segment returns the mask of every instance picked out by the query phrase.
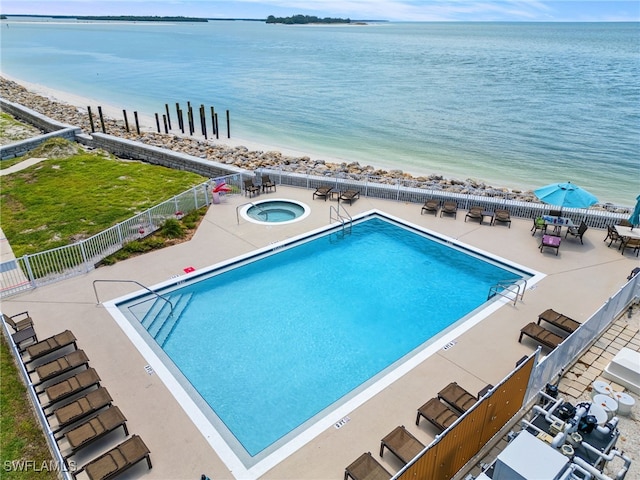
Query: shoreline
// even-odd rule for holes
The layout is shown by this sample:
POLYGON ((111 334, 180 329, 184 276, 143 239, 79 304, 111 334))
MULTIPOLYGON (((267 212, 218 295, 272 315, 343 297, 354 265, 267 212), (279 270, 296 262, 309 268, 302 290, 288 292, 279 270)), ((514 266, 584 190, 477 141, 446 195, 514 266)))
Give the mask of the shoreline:
MULTIPOLYGON (((135 127, 131 128, 132 119, 128 119, 132 132, 126 132, 121 108, 104 102, 19 79, 0 71, 0 84, 3 97, 61 122, 80 127, 85 132, 91 132, 86 107, 101 105, 107 133, 190 154, 202 158, 251 170, 281 166, 288 170, 311 173, 317 175, 326 175, 328 171, 354 175, 369 174, 392 180, 400 179, 417 181, 432 189, 454 193, 471 194, 489 197, 502 196, 525 202, 539 202, 532 190, 520 187, 492 186, 484 181, 468 178, 464 181, 454 178, 447 178, 438 174, 414 174, 392 167, 362 165, 358 162, 333 157, 311 158, 309 152, 257 142, 243 138, 206 138, 200 133, 190 134, 172 130, 167 133, 158 133, 155 118, 147 115, 138 115, 141 135, 135 134, 135 127)), ((632 207, 608 202, 600 202, 593 207, 608 209, 627 209, 632 207)), ((96 111, 92 113, 96 130, 101 129, 96 111)))

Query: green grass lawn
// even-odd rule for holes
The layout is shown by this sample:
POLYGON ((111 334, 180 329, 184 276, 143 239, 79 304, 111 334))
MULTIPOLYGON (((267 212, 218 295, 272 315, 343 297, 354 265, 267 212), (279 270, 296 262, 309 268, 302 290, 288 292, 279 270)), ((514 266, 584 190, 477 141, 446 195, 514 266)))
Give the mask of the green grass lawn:
MULTIPOLYGON (((2 191, 0 199, 0 215, 2 229, 17 257, 46 250, 75 242, 104 230, 207 180, 205 177, 192 173, 134 161, 118 159, 105 153, 87 152, 68 142, 54 139, 43 146, 43 154, 54 147, 71 148, 76 152, 66 157, 48 159, 24 170, 2 177, 2 191)), ((31 152, 30 157, 37 157, 39 152, 31 152)))
POLYGON ((57 465, 53 463, 52 458, 42 431, 34 416, 24 385, 21 381, 4 335, 0 341, 0 455, 0 478, 23 480, 35 479, 42 480, 53 480, 58 478, 55 469, 57 465))

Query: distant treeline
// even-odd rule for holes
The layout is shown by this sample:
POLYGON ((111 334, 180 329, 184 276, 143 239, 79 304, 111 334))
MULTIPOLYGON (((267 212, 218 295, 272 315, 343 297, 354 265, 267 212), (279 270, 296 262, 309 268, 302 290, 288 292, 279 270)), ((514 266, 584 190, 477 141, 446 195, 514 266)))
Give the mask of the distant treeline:
POLYGON ((98 20, 102 21, 106 20, 111 21, 141 21, 164 22, 207 22, 207 18, 202 18, 178 16, 128 16, 124 15, 122 16, 81 16, 73 17, 82 20, 98 20))
POLYGON ((272 15, 269 15, 266 20, 267 24, 279 23, 288 24, 309 24, 313 23, 332 24, 338 24, 351 23, 351 19, 331 18, 320 18, 315 16, 301 15, 296 15, 289 17, 276 17, 272 15))

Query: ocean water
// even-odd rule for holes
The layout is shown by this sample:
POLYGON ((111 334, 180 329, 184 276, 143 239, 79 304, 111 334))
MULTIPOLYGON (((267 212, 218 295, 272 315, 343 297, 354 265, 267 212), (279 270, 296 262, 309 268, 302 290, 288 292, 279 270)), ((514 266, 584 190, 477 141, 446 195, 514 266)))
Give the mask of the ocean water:
POLYGON ((1 21, 1 70, 9 76, 150 115, 164 112, 164 103, 214 106, 218 112, 230 110, 232 136, 268 146, 305 152, 311 157, 399 169, 415 174, 438 174, 459 179, 476 178, 494 186, 532 189, 552 182, 571 181, 594 193, 600 201, 632 206, 640 190, 640 23, 385 23, 356 26, 289 26, 240 21, 213 21, 202 24, 80 22, 24 19, 1 21))

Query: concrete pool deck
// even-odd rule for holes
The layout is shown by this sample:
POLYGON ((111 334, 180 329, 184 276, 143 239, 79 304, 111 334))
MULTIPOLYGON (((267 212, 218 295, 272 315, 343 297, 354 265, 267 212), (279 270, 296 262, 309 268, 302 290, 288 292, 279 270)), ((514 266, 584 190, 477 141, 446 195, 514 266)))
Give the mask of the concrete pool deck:
MULTIPOLYGON (((539 252, 540 235, 531 236, 531 220, 513 219, 511 228, 501 224, 490 226, 473 221, 464 222, 465 211, 459 211, 457 218, 420 214, 421 205, 362 197, 346 207, 350 215, 376 209, 543 273, 547 276, 525 293, 523 302, 506 304, 456 339, 454 347, 438 351, 358 408, 348 413, 349 421, 338 429, 331 425, 303 446, 259 476, 266 479, 336 479, 344 477, 344 468, 363 452, 371 451, 391 473, 398 471, 401 463, 387 452, 382 460, 377 454, 381 438, 398 425, 404 425, 425 445, 431 442, 437 432, 426 422, 415 425, 415 410, 452 380, 473 392, 501 380, 521 357, 534 351, 537 345, 526 338, 518 344, 519 330, 549 307, 583 322, 624 284, 629 273, 638 264, 637 257, 629 251, 624 255, 603 241, 607 232, 591 229, 585 234, 583 246, 578 240, 563 239, 558 256, 552 251, 539 252)), ((144 367, 148 364, 103 306, 96 301, 93 280, 132 280, 151 286, 182 274, 187 267, 202 268, 329 224, 331 206, 337 206, 336 201, 312 200, 313 190, 279 187, 276 193, 262 194, 254 199, 287 198, 304 202, 311 207, 311 214, 302 221, 285 225, 260 225, 237 219, 237 207, 252 199, 230 195, 223 203, 211 206, 192 241, 154 252, 3 300, 2 312, 9 315, 29 310, 40 339, 67 329, 72 331, 117 405, 127 418, 129 431, 141 436, 151 451, 153 469, 148 472, 144 461, 119 478, 174 479, 197 479, 203 474, 213 479, 237 478, 240 472, 231 472, 193 423, 157 375, 144 367)), ((100 303, 140 289, 132 283, 97 283, 100 303)), ((102 450, 123 440, 122 433, 113 433, 98 449, 102 450)), ((80 466, 95 452, 89 448, 75 459, 80 466)), ((211 314, 232 314, 217 307, 211 314)))

